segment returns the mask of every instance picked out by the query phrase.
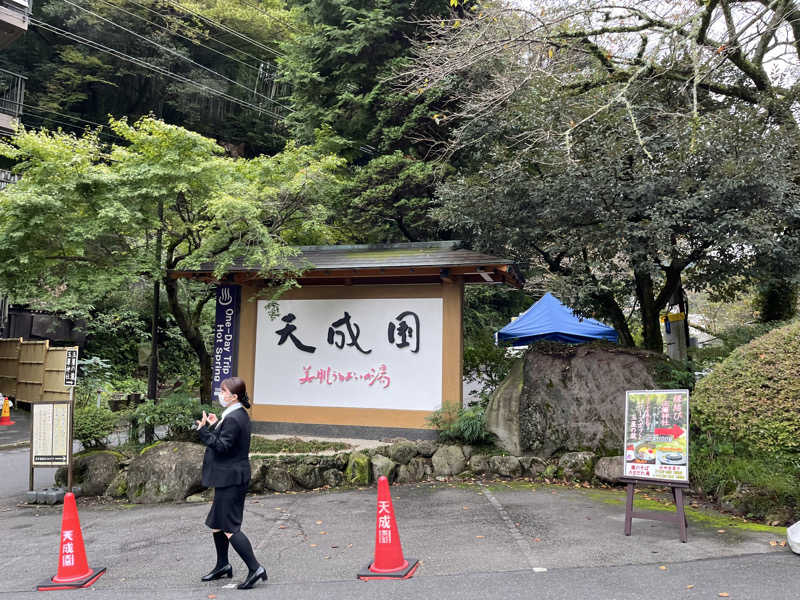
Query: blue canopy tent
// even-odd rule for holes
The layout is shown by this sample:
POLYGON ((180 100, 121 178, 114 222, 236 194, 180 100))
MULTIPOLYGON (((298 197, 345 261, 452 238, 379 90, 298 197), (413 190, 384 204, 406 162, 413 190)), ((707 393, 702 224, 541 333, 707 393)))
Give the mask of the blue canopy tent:
POLYGON ((604 339, 617 343, 618 335, 614 329, 590 318, 581 318, 575 315, 572 309, 566 306, 548 292, 519 317, 496 333, 496 343, 506 342, 513 346, 524 346, 540 340, 546 340, 567 343, 582 343, 599 339, 604 339))

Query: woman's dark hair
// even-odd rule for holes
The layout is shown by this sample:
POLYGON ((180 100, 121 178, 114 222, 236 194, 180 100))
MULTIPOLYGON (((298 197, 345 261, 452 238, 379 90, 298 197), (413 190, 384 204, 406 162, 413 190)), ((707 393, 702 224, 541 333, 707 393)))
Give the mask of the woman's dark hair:
POLYGON ((249 398, 247 394, 245 382, 239 377, 234 376, 226 379, 221 382, 220 386, 225 388, 232 394, 236 395, 240 403, 246 408, 250 408, 249 398))

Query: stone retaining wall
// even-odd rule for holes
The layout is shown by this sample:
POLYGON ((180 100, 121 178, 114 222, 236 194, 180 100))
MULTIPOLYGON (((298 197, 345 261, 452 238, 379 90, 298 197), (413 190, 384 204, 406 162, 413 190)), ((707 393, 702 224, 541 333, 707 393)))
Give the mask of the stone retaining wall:
MULTIPOLYGON (((401 441, 364 451, 344 452, 331 455, 275 455, 251 457, 252 478, 249 491, 256 493, 296 491, 343 486, 369 486, 384 474, 391 482, 406 483, 467 477, 552 479, 563 478, 584 481, 595 479, 611 483, 622 474, 622 457, 598 458, 591 452, 568 453, 557 459, 546 459, 530 456, 501 456, 479 454, 471 446, 441 445, 429 440, 401 441)), ((180 501, 201 491, 200 480, 203 446, 188 442, 163 442, 150 447, 132 459, 119 461, 119 455, 102 452, 76 456, 76 484, 93 495, 104 495, 121 498, 137 503, 151 503, 180 501), (92 463, 96 461, 102 463, 96 468, 92 463), (96 476, 102 472, 102 483, 96 476)), ((60 470, 56 475, 57 481, 66 477, 60 470)))

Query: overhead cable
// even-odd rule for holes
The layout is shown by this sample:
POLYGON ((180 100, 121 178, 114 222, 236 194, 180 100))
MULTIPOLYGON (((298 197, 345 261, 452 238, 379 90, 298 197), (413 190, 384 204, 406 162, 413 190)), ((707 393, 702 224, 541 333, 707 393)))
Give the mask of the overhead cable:
POLYGON ((183 11, 199 18, 213 25, 219 29, 245 41, 265 51, 280 57, 286 56, 281 53, 229 27, 204 15, 186 7, 174 0, 163 0, 166 2, 178 8, 183 11))
MULTIPOLYGON (((208 33, 190 25, 171 15, 164 14, 140 3, 135 0, 127 0, 128 3, 133 4, 166 20, 170 20, 178 24, 187 30, 199 33, 202 36, 207 36, 208 33)), ((260 63, 264 60, 245 51, 216 38, 211 38, 215 42, 223 46, 253 59, 260 63)))
POLYGON ((243 4, 252 8, 265 15, 269 19, 274 21, 285 28, 297 32, 301 31, 298 28, 282 19, 279 18, 272 15, 256 4, 245 0, 238 0, 243 4))
POLYGON ((195 87, 215 96, 222 98, 246 108, 259 112, 265 113, 279 120, 283 119, 284 117, 265 108, 251 103, 221 91, 197 82, 187 77, 170 71, 139 58, 131 56, 120 51, 52 25, 31 16, 30 23, 38 27, 92 48, 153 71, 165 76, 195 87))
POLYGON ((250 64, 190 38, 168 28, 136 14, 106 0, 97 0, 102 3, 148 24, 158 28, 164 31, 168 34, 182 39, 196 46, 201 47, 217 54, 223 57, 236 62, 246 67, 258 71, 258 67, 250 64))
POLYGON ((148 43, 155 46, 172 55, 210 73, 215 76, 220 78, 235 86, 242 88, 267 101, 275 104, 290 111, 289 107, 258 92, 252 90, 248 87, 210 68, 205 66, 178 52, 148 38, 134 31, 100 15, 84 7, 69 0, 62 0, 62 1, 83 11, 148 43))

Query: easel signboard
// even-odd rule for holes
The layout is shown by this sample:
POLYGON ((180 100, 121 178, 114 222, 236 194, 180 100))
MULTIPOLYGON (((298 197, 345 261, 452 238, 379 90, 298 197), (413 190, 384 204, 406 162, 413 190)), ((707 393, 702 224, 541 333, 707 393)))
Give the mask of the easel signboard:
POLYGON ((679 523, 681 542, 686 542, 686 520, 683 501, 683 490, 689 487, 689 390, 641 390, 626 392, 624 476, 621 480, 627 484, 625 534, 630 535, 632 518, 652 519, 679 523), (633 510, 633 494, 636 483, 653 482, 670 487, 676 508, 676 513, 637 512, 633 510))

